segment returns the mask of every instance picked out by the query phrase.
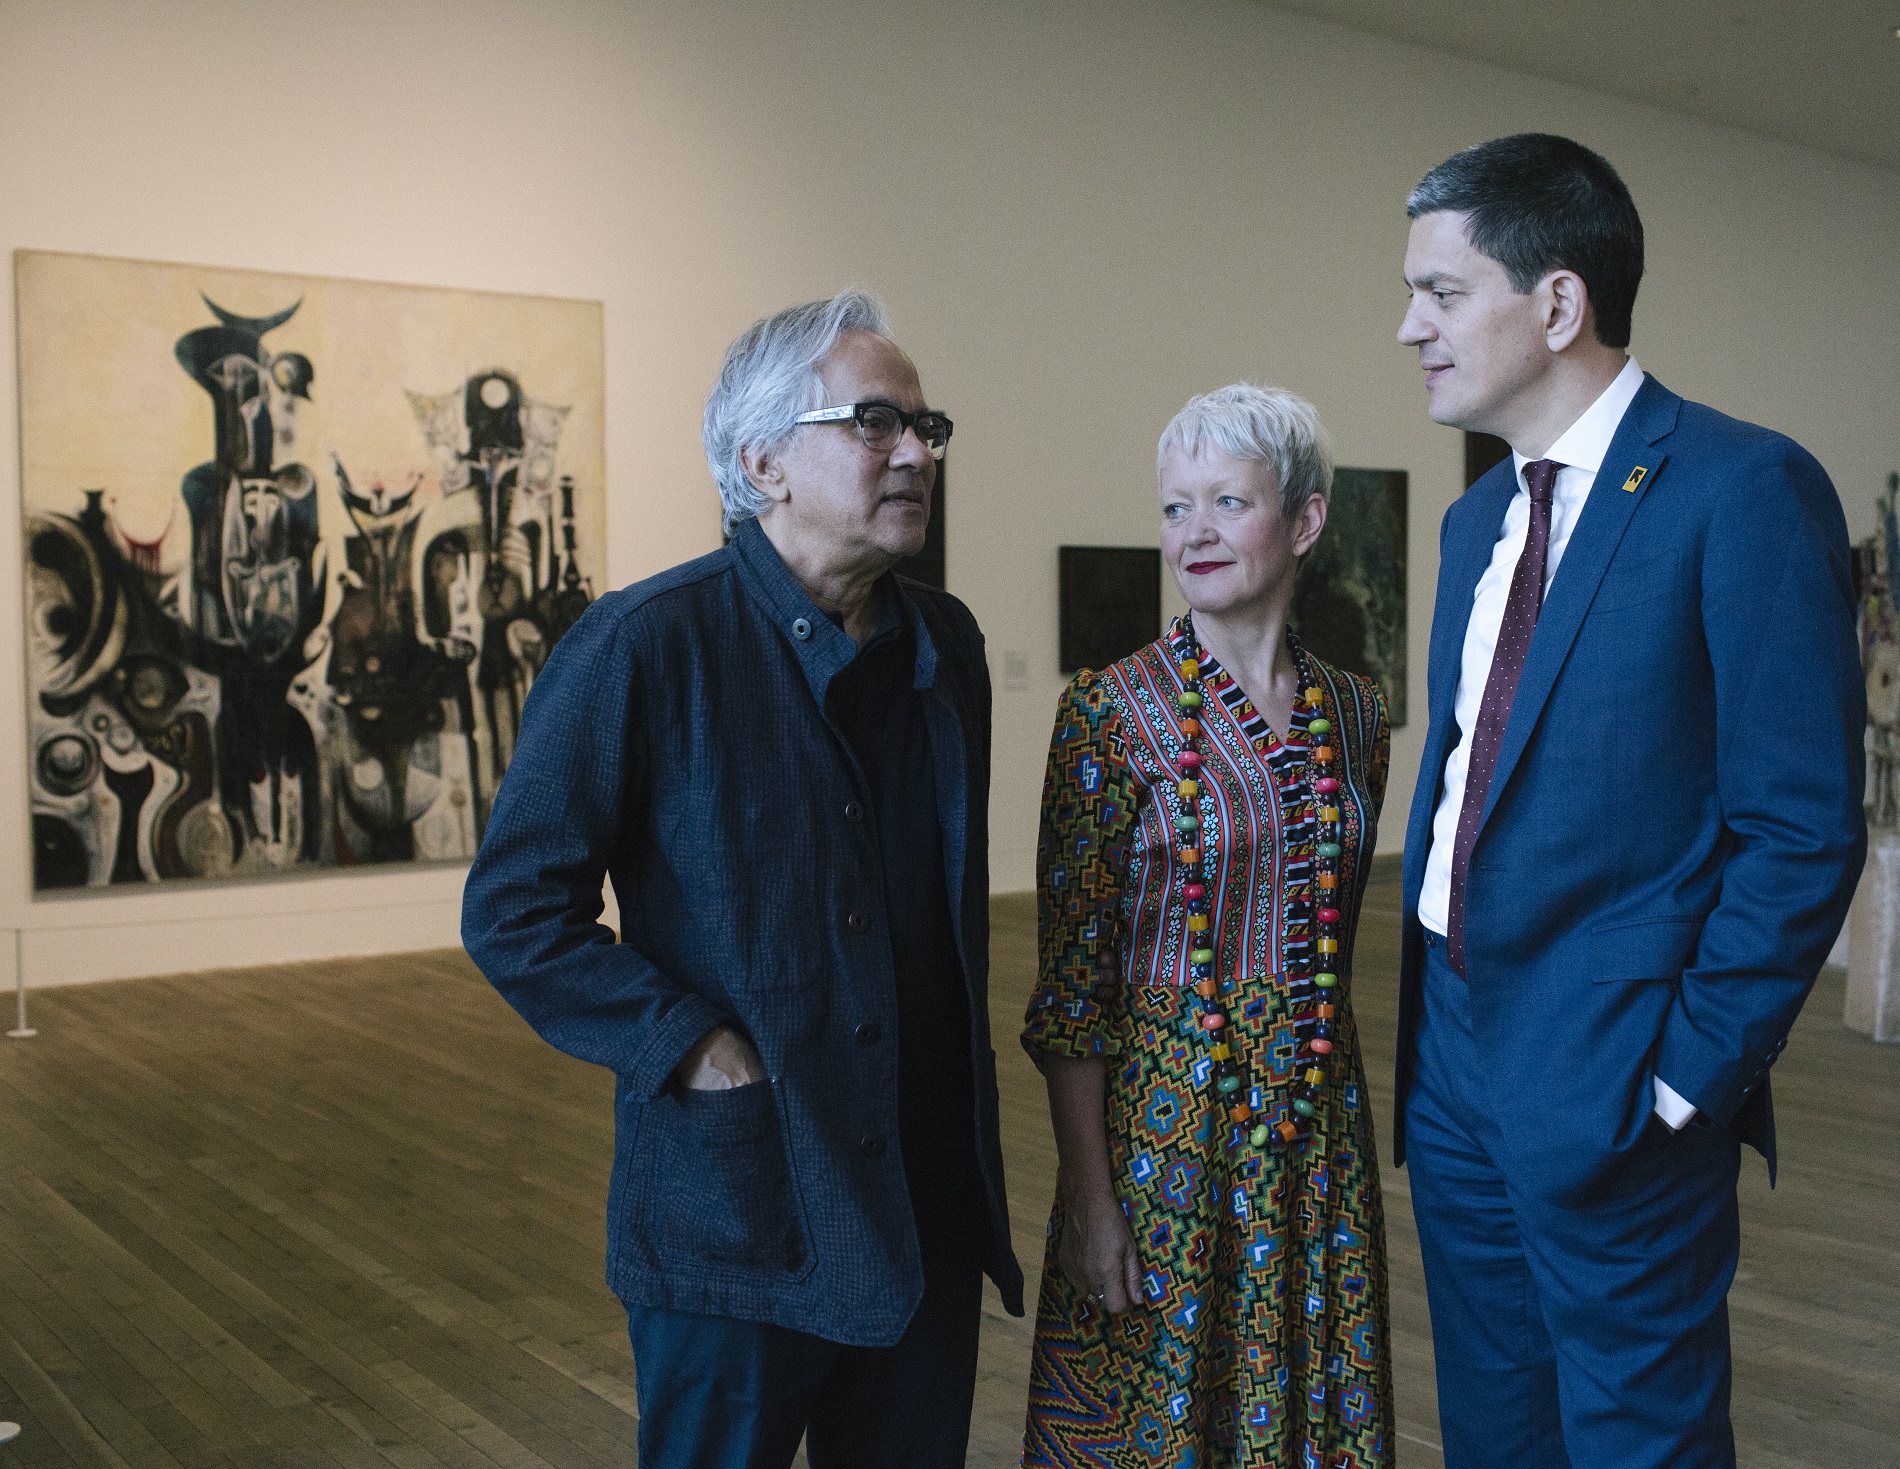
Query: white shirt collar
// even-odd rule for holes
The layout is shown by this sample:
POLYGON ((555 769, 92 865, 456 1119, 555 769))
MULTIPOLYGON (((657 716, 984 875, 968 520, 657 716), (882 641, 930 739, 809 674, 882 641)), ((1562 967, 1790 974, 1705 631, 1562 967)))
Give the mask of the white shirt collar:
MULTIPOLYGON (((1644 375, 1636 360, 1629 358, 1618 375, 1590 406, 1552 445, 1543 457, 1594 475, 1600 467, 1620 423, 1641 386, 1644 375)), ((1521 485, 1524 466, 1531 461, 1513 450, 1513 461, 1521 485)))

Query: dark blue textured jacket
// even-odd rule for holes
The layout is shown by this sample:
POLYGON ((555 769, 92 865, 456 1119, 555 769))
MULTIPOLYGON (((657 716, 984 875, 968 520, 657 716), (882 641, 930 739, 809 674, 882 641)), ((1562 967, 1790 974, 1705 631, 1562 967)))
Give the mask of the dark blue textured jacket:
MULTIPOLYGON (((856 647, 805 595, 754 521, 728 547, 603 598, 560 641, 527 700, 517 745, 464 893, 466 949, 505 998, 555 1047, 616 1072, 616 1153, 609 1198, 608 1284, 629 1304, 763 1321, 858 1345, 896 1342, 920 1298, 924 1282, 897 1138, 897 1003, 878 842, 855 759, 824 713, 827 682, 850 662, 856 647), (771 1080, 724 1092, 687 1092, 667 1080, 696 1040, 722 1022, 752 1038, 771 1080), (622 912, 622 942, 600 923, 602 874, 610 877, 622 912)), ((892 578, 916 640, 915 687, 924 695, 947 875, 970 1011, 975 1133, 990 1238, 977 1244, 1009 1310, 1021 1314, 1022 1277, 1009 1243, 987 999, 990 690, 981 634, 965 606, 943 591, 892 578)))

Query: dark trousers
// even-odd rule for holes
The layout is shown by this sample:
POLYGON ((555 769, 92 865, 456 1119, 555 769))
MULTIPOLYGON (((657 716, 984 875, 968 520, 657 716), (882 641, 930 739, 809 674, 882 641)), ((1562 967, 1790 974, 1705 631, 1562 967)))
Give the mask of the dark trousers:
POLYGON ((963 1469, 973 1401, 982 1288, 977 1266, 936 1270, 902 1339, 887 1348, 850 1347, 773 1325, 635 1307, 628 1309, 639 1413, 638 1445, 640 1469, 788 1469, 803 1437, 810 1469, 963 1469))
POLYGON ((1443 940, 1430 932, 1417 1075, 1406 1106, 1407 1167, 1426 1273, 1446 1469, 1728 1469, 1736 1463, 1729 1420, 1730 1364, 1726 1294, 1737 1264, 1739 1143, 1732 1132, 1693 1125, 1676 1134, 1654 1118, 1590 1207, 1561 1207, 1515 1184, 1498 1160, 1505 1153, 1497 1117, 1518 1103, 1488 1091, 1486 1057, 1473 1041, 1470 991, 1446 960, 1443 940))

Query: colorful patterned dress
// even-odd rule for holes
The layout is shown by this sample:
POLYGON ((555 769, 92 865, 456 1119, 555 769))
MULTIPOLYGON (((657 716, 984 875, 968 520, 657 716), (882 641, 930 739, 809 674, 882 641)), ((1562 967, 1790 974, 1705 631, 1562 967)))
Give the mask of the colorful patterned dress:
MULTIPOLYGON (((1147 1304, 1112 1318, 1066 1280, 1056 1256, 1064 1218, 1059 1196, 1050 1224, 1036 1328, 1023 1465, 1118 1469, 1368 1469, 1393 1462, 1393 1422, 1382 1206, 1374 1140, 1350 999, 1352 942, 1387 774, 1389 734, 1383 697, 1369 680, 1331 668, 1293 646, 1305 686, 1319 687, 1339 754, 1340 862, 1336 1051, 1308 1140, 1283 1151, 1254 1148, 1219 1106, 1189 984, 1182 887, 1172 830, 1182 741, 1177 703, 1189 635, 1178 621, 1161 640, 1100 673, 1079 675, 1059 703, 1044 792, 1039 853, 1039 980, 1022 1041, 1030 1053, 1106 1057, 1110 1165, 1139 1256, 1147 1304)), ((1306 768, 1312 712, 1298 703, 1284 740, 1271 730, 1234 681, 1203 649, 1199 812, 1219 978, 1238 982, 1223 998, 1258 1120, 1287 1117, 1293 1061, 1311 1019, 1316 814, 1306 768)))

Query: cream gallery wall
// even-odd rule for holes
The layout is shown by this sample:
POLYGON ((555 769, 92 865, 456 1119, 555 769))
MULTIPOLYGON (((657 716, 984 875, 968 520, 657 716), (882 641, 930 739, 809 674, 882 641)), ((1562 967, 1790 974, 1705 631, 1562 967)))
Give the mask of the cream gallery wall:
MULTIPOLYGON (((1815 451, 1839 484, 1856 536, 1871 529, 1873 498, 1900 458, 1899 175, 1683 117, 1232 0, 1041 0, 894 9, 857 0, 512 4, 421 0, 242 7, 202 0, 0 0, 0 246, 125 259, 599 304, 604 349, 605 554, 596 592, 717 546, 717 505, 697 439, 699 412, 725 343, 761 313, 858 282, 882 293, 930 394, 958 423, 947 512, 947 579, 987 629, 997 687, 992 875, 998 891, 1030 886, 1045 739, 1057 691, 1057 547, 1154 545, 1153 443, 1189 394, 1242 377, 1286 384, 1316 402, 1346 465, 1408 474, 1410 723, 1396 735, 1382 838, 1393 849, 1413 790, 1440 515, 1462 487, 1462 443, 1427 421, 1412 356, 1396 345, 1406 189, 1459 145, 1537 128, 1576 135, 1619 165, 1645 214, 1651 248, 1634 350, 1676 390, 1789 432, 1815 451)), ((19 363, 0 353, 0 491, 15 509, 0 520, 0 962, 15 954, 32 984, 453 944, 463 869, 454 859, 314 868, 244 880, 128 881, 36 894, 33 878, 19 363)), ((167 446, 153 483, 215 457, 208 405, 199 444, 167 446)), ((136 445, 138 405, 100 403, 99 432, 136 445)), ((8 291, 4 335, 16 342, 19 315, 8 291)))

